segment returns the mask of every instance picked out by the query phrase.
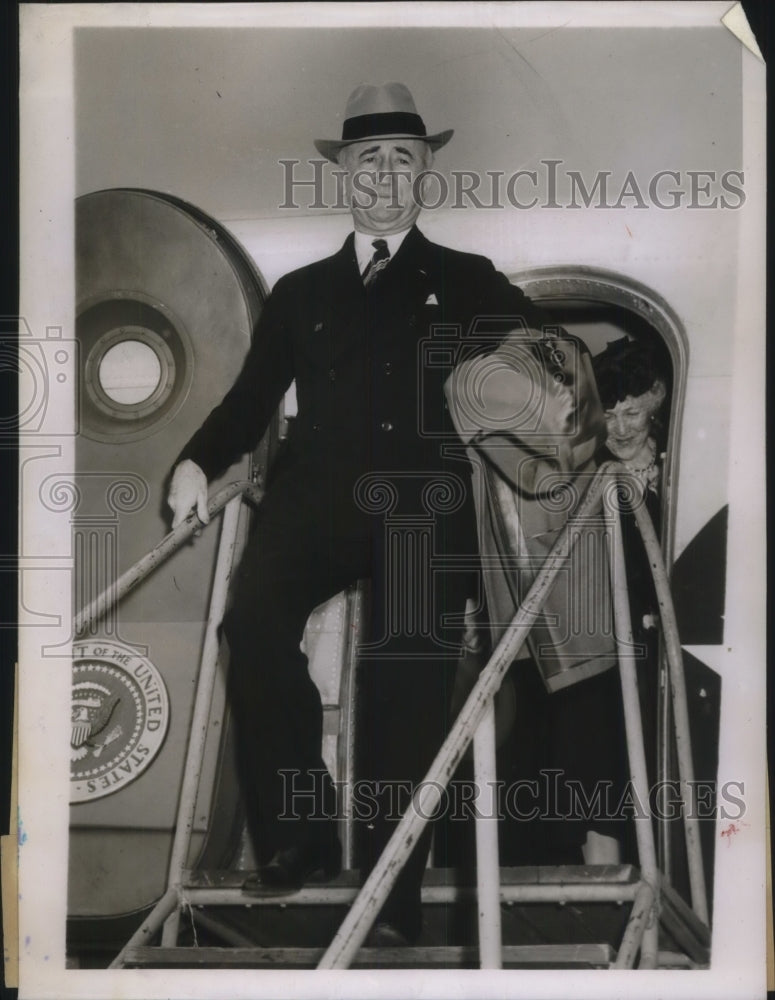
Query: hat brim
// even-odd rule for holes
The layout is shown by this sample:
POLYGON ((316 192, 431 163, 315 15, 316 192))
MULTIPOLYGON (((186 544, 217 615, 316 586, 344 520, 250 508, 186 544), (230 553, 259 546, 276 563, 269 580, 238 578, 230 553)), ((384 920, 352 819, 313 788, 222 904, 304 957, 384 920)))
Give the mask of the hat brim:
POLYGON ((314 140, 315 147, 325 158, 334 163, 338 163, 338 155, 342 148, 357 143, 380 140, 412 139, 426 142, 434 152, 447 144, 454 134, 454 130, 450 129, 432 135, 422 136, 403 133, 397 134, 383 134, 368 136, 347 140, 334 140, 318 139, 314 140))

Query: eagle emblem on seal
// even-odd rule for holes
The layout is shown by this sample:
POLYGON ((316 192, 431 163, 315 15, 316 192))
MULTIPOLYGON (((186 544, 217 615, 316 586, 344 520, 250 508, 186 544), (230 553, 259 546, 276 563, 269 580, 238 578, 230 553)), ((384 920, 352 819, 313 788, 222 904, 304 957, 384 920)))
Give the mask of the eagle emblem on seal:
POLYGON ((70 802, 75 803, 93 801, 121 790, 144 773, 156 756, 164 741, 170 717, 168 696, 162 675, 148 657, 139 654, 136 649, 107 639, 98 638, 73 644, 70 746, 70 802))
POLYGON ((113 694, 110 689, 97 683, 88 681, 75 684, 72 689, 71 710, 71 761, 82 760, 91 751, 95 757, 99 757, 105 747, 120 737, 123 731, 121 725, 116 725, 106 733, 114 713, 121 699, 120 694, 113 694))

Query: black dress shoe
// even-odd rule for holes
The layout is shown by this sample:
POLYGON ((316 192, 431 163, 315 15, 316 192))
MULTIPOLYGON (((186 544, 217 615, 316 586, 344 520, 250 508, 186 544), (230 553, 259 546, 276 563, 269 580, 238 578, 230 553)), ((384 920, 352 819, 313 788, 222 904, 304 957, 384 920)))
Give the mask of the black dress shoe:
POLYGON ((254 875, 249 876, 243 884, 243 892, 259 896, 282 895, 298 891, 306 881, 325 881, 335 878, 341 870, 341 846, 338 840, 331 842, 293 846, 277 851, 268 864, 261 866, 254 875))
POLYGON ((365 947, 385 949, 385 948, 408 947, 409 942, 405 935, 394 925, 384 921, 375 924, 369 932, 364 943, 365 947))

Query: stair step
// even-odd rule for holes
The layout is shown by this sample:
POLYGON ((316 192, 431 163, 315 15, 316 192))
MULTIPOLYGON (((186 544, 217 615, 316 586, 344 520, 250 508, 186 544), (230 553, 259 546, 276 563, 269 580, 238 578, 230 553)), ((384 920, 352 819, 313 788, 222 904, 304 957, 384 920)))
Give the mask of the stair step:
MULTIPOLYGON (((568 865, 500 867, 501 885, 531 884, 600 883, 632 883, 637 881, 638 873, 635 866, 629 864, 605 865, 568 865)), ((251 872, 235 870, 189 870, 184 873, 187 886, 199 888, 211 887, 238 888, 251 872)), ((424 875, 424 886, 454 885, 461 877, 461 872, 453 868, 427 868, 424 875)), ((325 884, 332 886, 359 886, 361 879, 359 871, 355 869, 344 869, 338 877, 325 884)))
MULTIPOLYGON (((598 866, 537 866, 506 868, 500 870, 500 897, 504 903, 541 901, 552 902, 589 901, 606 902, 632 900, 637 886, 638 872, 632 865, 604 865, 598 866)), ((350 905, 357 895, 361 884, 360 872, 353 870, 343 870, 338 877, 327 882, 309 883, 298 891, 279 895, 256 896, 240 892, 247 873, 243 871, 194 871, 186 873, 182 890, 192 905, 245 905, 249 906, 322 905, 350 905)), ((454 869, 430 869, 426 870, 422 892, 423 904, 447 904, 476 898, 476 888, 474 883, 459 885, 460 873, 454 869)))
MULTIPOLYGON (((233 948, 211 947, 196 948, 178 947, 171 948, 138 946, 127 950, 124 966, 130 968, 183 968, 260 968, 301 969, 315 968, 324 954, 324 948, 233 948)), ((361 948, 350 967, 357 968, 479 968, 479 955, 477 946, 438 946, 434 947, 412 947, 385 949, 361 948)), ((608 968, 613 960, 614 952, 609 944, 545 944, 502 947, 503 968, 529 967, 552 968, 608 968)))
MULTIPOLYGON (((318 965, 343 914, 337 911, 351 905, 360 888, 360 873, 347 869, 329 883, 305 886, 301 891, 283 896, 253 897, 240 891, 246 872, 192 871, 181 893, 189 913, 177 947, 135 945, 125 954, 125 967, 311 969, 318 965)), ((503 968, 610 968, 630 914, 629 904, 641 884, 638 869, 630 865, 501 868, 501 874, 503 968)), ((462 874, 454 869, 427 869, 424 880, 423 903, 440 905, 425 908, 423 938, 418 947, 383 949, 361 948, 351 966, 358 968, 479 968, 474 885, 456 885, 462 874)), ((708 966, 709 931, 674 890, 662 884, 659 968, 695 968, 708 966)))

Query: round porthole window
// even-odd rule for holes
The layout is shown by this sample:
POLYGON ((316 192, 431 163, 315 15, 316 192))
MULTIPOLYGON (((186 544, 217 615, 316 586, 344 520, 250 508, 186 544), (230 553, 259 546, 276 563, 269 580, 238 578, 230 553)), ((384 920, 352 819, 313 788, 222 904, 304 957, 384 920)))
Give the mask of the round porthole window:
POLYGON ((140 340, 128 339, 115 344, 106 351, 99 364, 98 379, 103 392, 114 402, 124 405, 133 405, 144 402, 154 395, 159 386, 162 375, 162 365, 158 355, 152 347, 140 340))
POLYGON ((175 382, 176 366, 173 355, 163 336, 154 330, 138 325, 124 324, 104 332, 94 345, 86 360, 85 379, 87 392, 98 409, 107 415, 125 421, 139 421, 160 410, 169 397, 175 382))
POLYGON ((97 303, 80 313, 77 326, 82 355, 82 381, 81 404, 82 430, 87 436, 100 440, 135 440, 153 433, 170 420, 188 395, 193 372, 193 355, 185 331, 160 307, 134 298, 122 297, 97 303))

